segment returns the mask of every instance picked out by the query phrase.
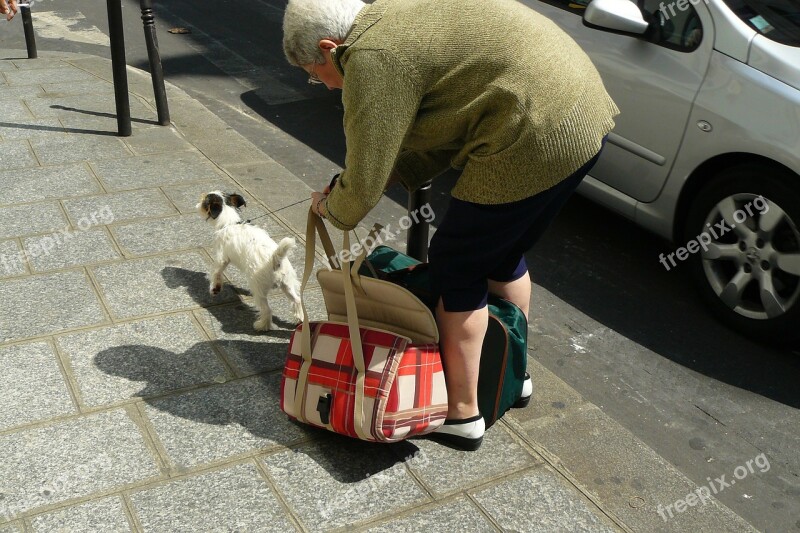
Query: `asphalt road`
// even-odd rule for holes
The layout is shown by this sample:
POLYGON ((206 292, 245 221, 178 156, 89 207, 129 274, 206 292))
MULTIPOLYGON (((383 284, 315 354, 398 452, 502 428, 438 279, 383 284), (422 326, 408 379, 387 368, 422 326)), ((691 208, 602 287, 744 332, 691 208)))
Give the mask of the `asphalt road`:
MULTIPOLYGON (((586 398, 604 410, 700 486, 725 474, 729 480, 736 468, 764 452, 769 460, 769 471, 755 473, 716 496, 762 531, 800 531, 800 353, 761 346, 720 325, 709 316, 681 268, 666 272, 658 262, 658 254, 675 248, 615 215, 577 196, 570 202, 538 247, 528 256, 542 304, 533 307, 541 315, 532 322, 540 336, 531 339, 537 359, 586 398), (562 339, 567 329, 571 350, 553 350, 551 338, 562 339)), ((314 188, 321 188, 344 161, 340 95, 306 83, 306 75, 286 64, 281 47, 282 0, 266 0, 199 2, 195 0, 170 0, 167 6, 157 5, 158 33, 166 78, 191 94, 279 162, 314 188), (189 34, 169 34, 173 27, 189 28, 189 34)), ((33 6, 39 49, 88 53, 109 57, 105 3, 97 0, 37 0, 33 6)), ((147 60, 137 2, 123 0, 128 63, 147 70, 147 60)), ((0 48, 24 48, 21 23, 0 24, 0 48)), ((436 185, 434 205, 439 214, 445 207, 450 176, 436 185)), ((403 206, 406 197, 396 190, 391 197, 403 206)))

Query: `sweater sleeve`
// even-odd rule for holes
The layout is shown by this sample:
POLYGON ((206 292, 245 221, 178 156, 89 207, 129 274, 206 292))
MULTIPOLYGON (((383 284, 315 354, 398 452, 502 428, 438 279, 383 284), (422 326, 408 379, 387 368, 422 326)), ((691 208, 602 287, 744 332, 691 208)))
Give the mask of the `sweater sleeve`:
POLYGON ((350 53, 344 66, 345 78, 342 97, 344 106, 344 128, 346 139, 346 149, 345 168, 326 202, 327 218, 337 228, 347 230, 354 228, 380 200, 396 161, 406 134, 415 121, 421 99, 421 91, 412 67, 403 64, 383 50, 357 50, 350 53))
POLYGON ((457 151, 443 150, 445 151, 426 152, 404 151, 399 156, 395 165, 395 170, 398 174, 403 185, 408 191, 413 192, 429 181, 436 177, 452 166, 451 161, 453 157, 457 154, 457 151))

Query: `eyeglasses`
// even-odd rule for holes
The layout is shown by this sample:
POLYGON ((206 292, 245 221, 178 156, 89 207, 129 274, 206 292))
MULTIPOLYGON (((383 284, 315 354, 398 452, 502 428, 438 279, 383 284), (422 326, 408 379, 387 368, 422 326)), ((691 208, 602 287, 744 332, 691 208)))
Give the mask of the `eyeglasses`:
POLYGON ((316 66, 316 62, 309 73, 308 84, 314 85, 318 84, 322 84, 323 82, 317 75, 315 71, 316 66))

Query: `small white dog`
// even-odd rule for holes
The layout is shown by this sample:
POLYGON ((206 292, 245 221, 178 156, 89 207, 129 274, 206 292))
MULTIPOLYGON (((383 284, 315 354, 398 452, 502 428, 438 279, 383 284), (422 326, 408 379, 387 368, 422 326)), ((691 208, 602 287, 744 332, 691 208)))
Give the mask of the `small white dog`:
POLYGON ((237 194, 227 194, 215 190, 202 196, 196 207, 203 216, 216 227, 213 244, 214 269, 211 275, 210 291, 212 295, 218 294, 222 287, 222 274, 230 262, 247 276, 250 290, 254 298, 258 311, 258 317, 253 325, 256 330, 270 330, 272 326, 272 312, 268 300, 268 293, 273 288, 281 288, 293 305, 293 318, 299 322, 303 320, 303 313, 300 301, 300 285, 296 272, 286 256, 295 247, 295 240, 289 237, 283 238, 277 245, 266 231, 243 221, 238 210, 246 205, 244 198, 237 194))

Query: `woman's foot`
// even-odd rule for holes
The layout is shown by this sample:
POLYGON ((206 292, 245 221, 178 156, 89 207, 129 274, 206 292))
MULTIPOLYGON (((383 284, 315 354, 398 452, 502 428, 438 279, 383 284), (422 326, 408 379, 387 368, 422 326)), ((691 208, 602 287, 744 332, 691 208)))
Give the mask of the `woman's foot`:
POLYGON ((512 406, 515 408, 522 408, 526 407, 529 403, 532 396, 533 390, 532 380, 530 375, 526 372, 521 395, 517 402, 512 406))
POLYGON ((476 416, 464 419, 446 420, 443 425, 430 435, 432 437, 441 442, 466 451, 474 451, 478 449, 482 442, 485 429, 485 422, 481 414, 476 415, 476 416))

